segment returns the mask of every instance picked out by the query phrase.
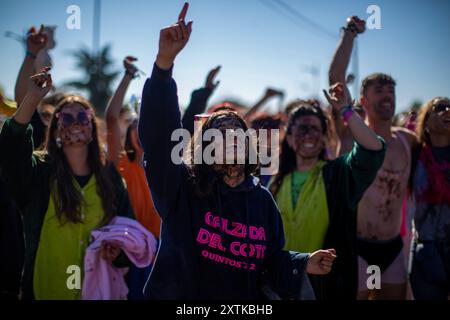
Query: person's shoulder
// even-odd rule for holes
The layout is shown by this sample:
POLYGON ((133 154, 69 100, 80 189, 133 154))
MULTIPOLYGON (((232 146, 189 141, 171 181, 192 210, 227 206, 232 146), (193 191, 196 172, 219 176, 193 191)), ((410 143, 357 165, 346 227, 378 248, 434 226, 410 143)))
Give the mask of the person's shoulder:
POLYGON ((115 188, 120 190, 126 188, 126 183, 124 179, 117 169, 115 165, 111 162, 109 161, 105 163, 105 169, 107 173, 108 174, 109 174, 113 184, 115 188))
POLYGON ((269 187, 264 186, 261 184, 260 183, 257 187, 257 188, 262 195, 262 196, 267 198, 270 199, 272 198, 273 200, 273 197, 269 189, 267 188, 269 187))
POLYGON ((392 127, 392 132, 394 132, 406 138, 410 146, 414 145, 415 142, 416 144, 417 138, 416 133, 406 128, 400 127, 392 127))
POLYGON ((259 193, 259 197, 262 201, 257 205, 272 209, 276 207, 276 201, 274 197, 268 188, 268 187, 259 184, 255 190, 259 193))

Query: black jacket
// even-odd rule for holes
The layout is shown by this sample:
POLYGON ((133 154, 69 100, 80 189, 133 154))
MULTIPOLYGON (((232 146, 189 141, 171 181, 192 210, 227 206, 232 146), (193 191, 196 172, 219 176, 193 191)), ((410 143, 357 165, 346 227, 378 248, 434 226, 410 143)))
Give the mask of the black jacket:
POLYGON ((260 185, 258 179, 250 176, 238 187, 230 188, 220 182, 216 184, 215 192, 211 196, 201 197, 194 193, 194 188, 187 166, 183 163, 175 165, 171 158, 172 149, 178 143, 171 140, 172 131, 182 128, 175 81, 171 78, 171 71, 162 70, 155 65, 151 78, 147 80, 144 87, 139 125, 139 135, 144 151, 145 169, 155 205, 162 219, 161 240, 155 264, 145 289, 146 297, 153 299, 257 299, 262 297, 260 289, 262 284, 263 274, 282 297, 294 298, 298 296, 305 269, 308 255, 284 251, 284 233, 281 218, 277 207, 269 191, 260 185))

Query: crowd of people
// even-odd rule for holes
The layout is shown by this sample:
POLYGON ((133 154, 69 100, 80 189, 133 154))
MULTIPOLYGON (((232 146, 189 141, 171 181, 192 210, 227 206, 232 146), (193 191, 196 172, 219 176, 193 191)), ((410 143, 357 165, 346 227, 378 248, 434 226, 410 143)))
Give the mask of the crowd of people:
POLYGON ((185 3, 174 24, 160 30, 159 47, 151 75, 145 82, 140 106, 124 103, 128 87, 139 73, 133 56, 125 56, 123 75, 101 118, 89 101, 79 95, 54 91, 49 66, 38 70, 34 59, 49 44, 45 28, 31 29, 27 36, 27 52, 17 78, 14 103, 2 99, 0 143, 0 199, 1 297, 26 300, 129 299, 191 299, 390 300, 450 300, 450 98, 433 97, 403 123, 395 125, 396 97, 394 77, 384 73, 370 74, 362 82, 359 97, 351 97, 347 85, 347 70, 356 37, 364 35, 365 22, 355 16, 348 18, 329 68, 329 90, 324 90, 325 106, 316 100, 294 100, 276 115, 260 110, 273 97, 283 97, 283 91, 268 88, 255 105, 249 108, 227 101, 208 107, 208 101, 219 84, 220 64, 209 72, 203 87, 193 92, 189 104, 183 114, 178 102, 177 85, 172 75, 176 58, 185 48, 193 34, 193 22, 186 20, 189 5, 185 3), (174 131, 185 128, 191 137, 181 161, 174 161, 174 131), (251 162, 251 154, 261 154, 262 150, 279 159, 277 170, 266 170, 271 164, 251 162), (256 131, 257 140, 247 136, 242 148, 233 139, 229 145, 228 133, 256 131), (194 161, 196 149, 214 149, 214 162, 194 161), (214 131, 213 139, 196 140, 214 131), (266 140, 257 138, 269 132, 266 140))

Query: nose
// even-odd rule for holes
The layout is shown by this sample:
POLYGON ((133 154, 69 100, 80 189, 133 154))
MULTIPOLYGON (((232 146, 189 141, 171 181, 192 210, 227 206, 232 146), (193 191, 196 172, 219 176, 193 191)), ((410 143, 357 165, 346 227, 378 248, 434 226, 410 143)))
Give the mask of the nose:
POLYGON ((393 102, 395 97, 394 93, 390 91, 385 91, 384 95, 383 96, 383 100, 387 100, 387 99, 391 102, 393 102))

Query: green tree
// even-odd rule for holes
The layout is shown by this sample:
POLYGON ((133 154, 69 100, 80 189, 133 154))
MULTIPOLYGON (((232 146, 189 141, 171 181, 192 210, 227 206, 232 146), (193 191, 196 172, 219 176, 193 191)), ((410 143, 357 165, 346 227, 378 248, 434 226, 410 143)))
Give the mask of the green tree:
POLYGON ((418 112, 422 106, 423 104, 424 103, 420 100, 414 100, 411 104, 409 108, 409 112, 410 111, 418 112))
POLYGON ((111 57, 111 49, 110 45, 106 45, 97 53, 92 53, 88 48, 81 48, 70 53, 76 60, 76 67, 80 69, 84 74, 84 79, 70 81, 65 83, 65 85, 81 90, 87 91, 89 95, 89 99, 99 114, 103 114, 108 101, 112 94, 111 87, 112 83, 119 73, 118 71, 110 71, 113 64, 113 60, 111 57))

